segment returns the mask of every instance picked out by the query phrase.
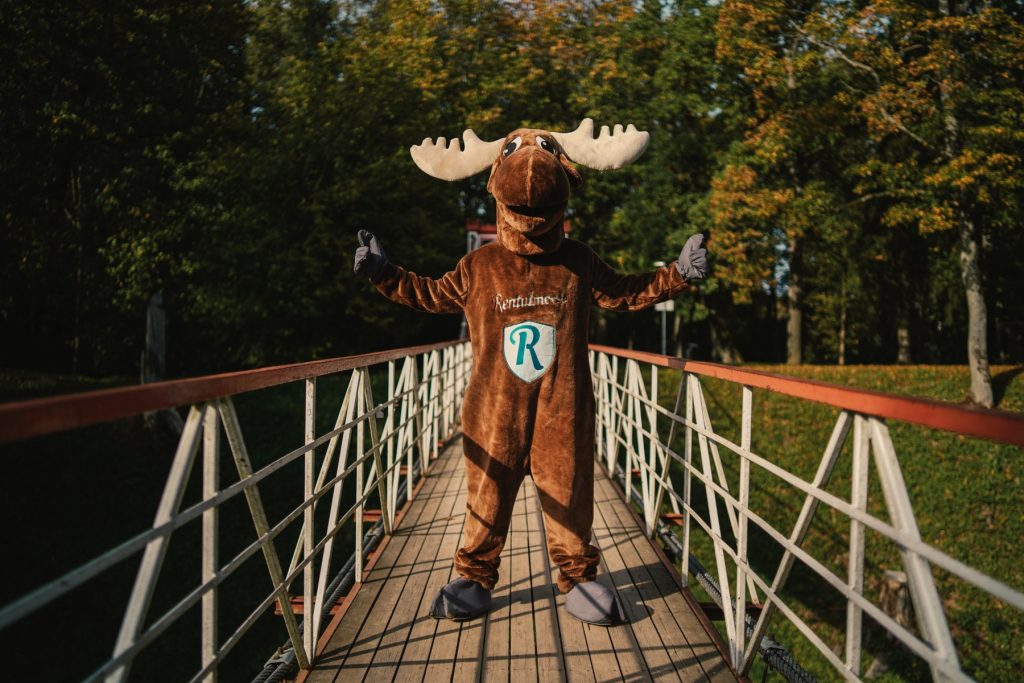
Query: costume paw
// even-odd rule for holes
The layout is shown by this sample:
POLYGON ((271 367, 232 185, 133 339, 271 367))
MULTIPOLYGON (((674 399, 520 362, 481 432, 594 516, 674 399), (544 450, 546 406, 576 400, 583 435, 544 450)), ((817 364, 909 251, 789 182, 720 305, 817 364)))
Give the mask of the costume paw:
POLYGON ((439 619, 450 619, 456 621, 462 621, 471 619, 486 613, 491 608, 491 593, 475 582, 460 577, 443 587, 433 602, 430 609, 430 616, 439 619))
POLYGON ((609 626, 624 623, 626 620, 619 607, 614 592, 605 586, 595 581, 590 581, 577 584, 569 591, 566 597, 565 608, 573 616, 582 621, 598 625, 609 626))
POLYGON ((704 239, 704 234, 697 233, 691 236, 686 242, 676 263, 677 270, 685 280, 700 280, 707 276, 707 252, 701 245, 704 239))
POLYGON ((354 272, 358 275, 364 275, 376 282, 383 273, 385 267, 388 263, 388 258, 376 237, 367 230, 359 230, 357 237, 360 245, 355 252, 354 263, 354 272))

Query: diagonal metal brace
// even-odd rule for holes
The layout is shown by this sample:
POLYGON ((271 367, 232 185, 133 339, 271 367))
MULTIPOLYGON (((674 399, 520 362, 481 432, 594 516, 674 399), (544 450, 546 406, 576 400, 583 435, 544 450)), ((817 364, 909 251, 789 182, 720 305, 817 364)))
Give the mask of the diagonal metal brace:
MULTIPOLYGON (((298 624, 284 580, 279 558, 272 539, 266 539, 260 543, 270 576, 278 597, 289 638, 299 664, 302 669, 308 669, 310 665, 303 646, 298 624)), ((220 415, 240 479, 244 480, 253 475, 253 470, 233 404, 230 398, 216 399, 217 408, 220 415)), ((245 489, 246 498, 258 537, 262 538, 269 532, 269 525, 257 485, 245 489)))
POLYGON ((362 384, 364 400, 364 410, 371 412, 368 421, 376 473, 378 494, 381 503, 383 527, 386 535, 390 536, 392 532, 392 524, 386 502, 388 498, 386 490, 385 471, 382 465, 381 452, 381 446, 379 438, 375 404, 373 400, 368 368, 364 367, 359 370, 362 374, 362 384))

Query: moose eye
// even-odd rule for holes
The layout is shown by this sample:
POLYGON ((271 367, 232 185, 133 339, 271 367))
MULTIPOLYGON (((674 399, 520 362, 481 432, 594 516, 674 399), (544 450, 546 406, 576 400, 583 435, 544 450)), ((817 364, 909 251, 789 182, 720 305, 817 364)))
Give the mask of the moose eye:
POLYGON ((522 142, 521 137, 517 137, 505 145, 502 152, 503 156, 507 157, 514 152, 520 147, 522 142))
POLYGON ((536 139, 541 148, 553 154, 555 153, 555 149, 552 143, 546 139, 538 135, 536 139))

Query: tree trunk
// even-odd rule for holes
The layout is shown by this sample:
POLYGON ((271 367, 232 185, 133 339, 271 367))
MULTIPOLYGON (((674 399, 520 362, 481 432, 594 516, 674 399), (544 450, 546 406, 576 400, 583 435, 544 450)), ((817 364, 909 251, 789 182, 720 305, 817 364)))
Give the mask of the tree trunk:
POLYGON ((83 233, 81 217, 81 169, 77 167, 71 170, 69 178, 69 203, 64 208, 65 216, 74 230, 75 236, 75 284, 72 341, 71 374, 78 374, 80 365, 81 347, 82 308, 83 270, 82 262, 84 249, 83 242, 85 238, 83 233))
POLYGON ((802 363, 802 301, 800 285, 800 245, 798 240, 793 239, 790 257, 790 269, 787 293, 787 309, 788 313, 787 330, 787 364, 798 365, 802 363))
POLYGON ((164 308, 162 291, 158 291, 151 298, 147 309, 146 320, 145 349, 143 353, 140 371, 142 383, 156 382, 164 379, 166 366, 166 313, 164 308))
POLYGON ((841 281, 840 306, 840 325, 838 339, 838 365, 843 366, 846 362, 846 339, 847 317, 846 290, 846 279, 844 274, 841 281))
POLYGON ((989 408, 994 405, 994 400, 989 367, 987 347, 987 310, 982 287, 979 260, 979 247, 973 222, 962 218, 959 228, 960 238, 960 257, 961 273, 966 295, 968 318, 968 360, 971 378, 971 399, 974 403, 989 408))
MULTIPOLYGON (((787 325, 787 364, 802 365, 802 301, 800 285, 800 278, 802 270, 801 247, 801 239, 792 233, 792 228, 789 235, 790 246, 789 283, 787 294, 788 320, 787 325)), ((794 62, 794 57, 787 51, 785 62, 787 73, 787 88, 790 100, 794 100, 797 87, 794 62)), ((796 195, 801 194, 801 189, 795 149, 789 156, 788 168, 792 185, 796 195)))
POLYGON ((680 358, 684 356, 684 348, 682 336, 682 312, 676 309, 673 316, 673 322, 672 337, 674 340, 674 355, 680 358))
POLYGON ((602 309, 597 309, 594 311, 595 329, 595 336, 597 343, 603 344, 607 345, 607 317, 605 313, 602 309))
POLYGON ((743 362, 743 358, 735 344, 728 326, 717 316, 713 315, 708 318, 710 337, 712 348, 713 359, 726 364, 735 364, 743 362))
MULTIPOLYGON (((971 401, 984 407, 992 407, 994 403, 988 360, 987 341, 987 311, 982 288, 978 238, 974 223, 960 206, 956 208, 960 214, 958 223, 961 275, 965 289, 968 317, 968 361, 971 377, 971 401)), ((945 130, 944 151, 948 163, 956 159, 961 151, 961 133, 958 120, 951 100, 950 87, 947 79, 943 78, 939 88, 945 130)), ((939 11, 943 15, 948 17, 951 13, 949 0, 939 0, 939 11)), ((958 4, 954 10, 958 15, 965 9, 958 4)))
POLYGON ((897 364, 910 364, 912 361, 911 353, 909 325, 904 321, 899 323, 897 330, 897 364))

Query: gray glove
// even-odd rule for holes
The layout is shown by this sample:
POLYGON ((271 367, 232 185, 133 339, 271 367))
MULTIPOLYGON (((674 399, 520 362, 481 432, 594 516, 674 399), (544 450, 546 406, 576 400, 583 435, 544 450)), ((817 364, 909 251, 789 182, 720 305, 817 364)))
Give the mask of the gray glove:
POLYGON ((368 276, 372 281, 382 275, 385 267, 388 263, 387 255, 374 235, 366 230, 360 230, 357 235, 360 246, 356 249, 354 261, 354 274, 368 276))
POLYGON ((706 249, 701 248, 704 237, 700 232, 691 236, 686 242, 676 263, 676 267, 683 278, 689 280, 702 280, 707 274, 707 266, 706 249))

